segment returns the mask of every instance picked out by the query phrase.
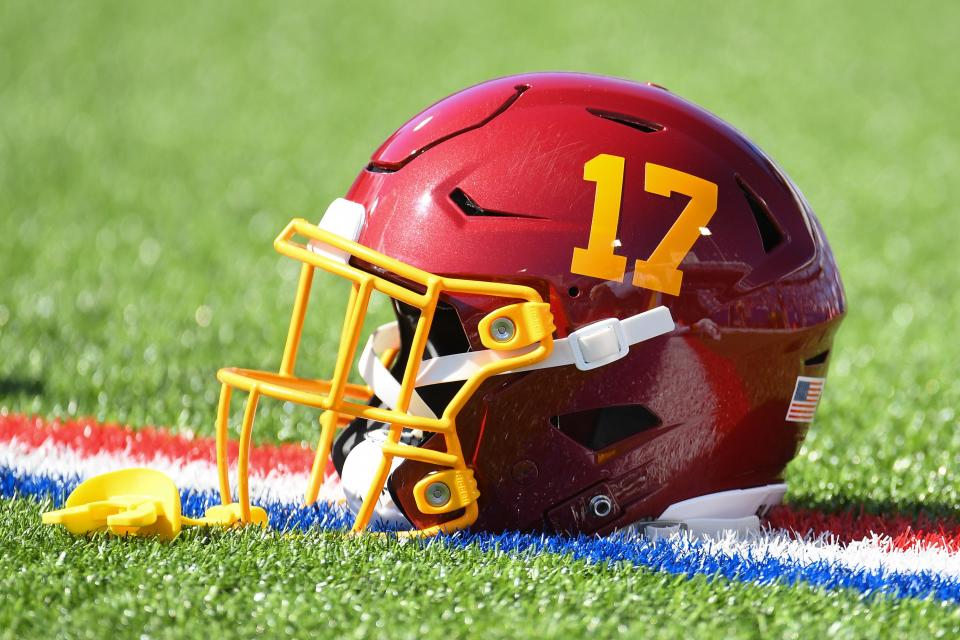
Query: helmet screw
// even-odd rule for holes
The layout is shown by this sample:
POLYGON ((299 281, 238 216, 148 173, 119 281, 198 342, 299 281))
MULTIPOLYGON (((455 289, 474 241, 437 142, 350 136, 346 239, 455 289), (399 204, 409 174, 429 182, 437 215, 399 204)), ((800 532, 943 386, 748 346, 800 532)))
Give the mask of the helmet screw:
POLYGON ((495 341, 499 342, 508 342, 516 335, 516 325, 508 318, 502 317, 495 320, 491 323, 490 333, 495 341))
POLYGON ((601 494, 593 497, 589 502, 590 509, 593 515, 599 518, 603 518, 609 515, 613 510, 613 502, 609 496, 601 494))
POLYGON ((448 485, 440 481, 436 481, 428 485, 426 492, 426 499, 429 504, 434 507, 441 507, 449 502, 451 497, 451 491, 448 485))

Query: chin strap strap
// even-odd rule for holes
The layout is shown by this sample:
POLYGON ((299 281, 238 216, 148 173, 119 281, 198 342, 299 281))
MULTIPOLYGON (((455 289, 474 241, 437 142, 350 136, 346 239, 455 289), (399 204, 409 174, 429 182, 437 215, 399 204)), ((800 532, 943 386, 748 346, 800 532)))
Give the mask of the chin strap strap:
MULTIPOLYGON (((383 363, 378 355, 389 349, 400 349, 400 336, 397 322, 392 322, 377 328, 370 337, 359 359, 359 371, 362 378, 384 405, 393 410, 398 404, 401 386, 383 363)), ((435 414, 414 389, 410 399, 409 413, 420 417, 437 418, 435 414)))
MULTIPOLYGON (((515 373, 562 366, 575 365, 579 370, 586 371, 600 367, 625 357, 632 345, 670 332, 676 327, 669 310, 664 305, 650 310, 624 319, 610 318, 598 321, 574 331, 566 338, 554 339, 552 353, 543 361, 505 373, 515 373)), ((400 337, 397 323, 393 322, 379 327, 370 337, 360 357, 359 368, 362 377, 382 402, 391 409, 395 408, 399 399, 400 384, 376 355, 392 348, 400 349, 400 337)), ((465 380, 489 363, 524 354, 536 348, 532 346, 514 351, 485 350, 441 356, 422 361, 415 386, 420 387, 465 380)), ((415 391, 410 401, 410 414, 434 418, 435 414, 415 391)))

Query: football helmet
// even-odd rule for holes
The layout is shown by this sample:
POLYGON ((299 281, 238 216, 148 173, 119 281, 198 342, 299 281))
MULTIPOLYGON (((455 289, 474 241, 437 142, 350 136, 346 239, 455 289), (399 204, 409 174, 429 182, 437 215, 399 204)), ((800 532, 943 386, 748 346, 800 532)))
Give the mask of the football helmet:
POLYGON ((464 528, 604 533, 639 523, 668 527, 746 527, 784 495, 783 469, 797 453, 821 395, 835 333, 845 313, 844 291, 831 250, 810 207, 790 179, 748 139, 723 121, 657 85, 572 73, 539 73, 496 79, 451 95, 415 116, 381 144, 345 196, 332 204, 318 225, 296 218, 276 238, 275 249, 303 264, 279 372, 229 368, 217 373, 222 386, 217 422, 219 477, 223 503, 234 502, 226 448, 232 390, 247 391, 236 470, 240 518, 251 520, 247 472, 254 417, 261 396, 320 409, 320 438, 305 501, 314 502, 330 466, 335 468, 358 531, 378 520, 425 535, 464 528), (316 270, 351 283, 335 366, 328 380, 297 376, 296 363, 316 270), (397 320, 362 337, 363 322, 373 295, 390 297, 397 320))

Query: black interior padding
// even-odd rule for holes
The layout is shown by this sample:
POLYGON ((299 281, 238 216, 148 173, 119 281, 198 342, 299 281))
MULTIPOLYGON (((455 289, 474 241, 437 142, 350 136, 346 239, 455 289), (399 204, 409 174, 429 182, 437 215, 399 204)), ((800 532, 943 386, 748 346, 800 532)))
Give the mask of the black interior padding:
MULTIPOLYGON (((428 339, 429 347, 422 356, 429 360, 434 352, 438 356, 470 351, 470 344, 455 309, 451 306, 440 302, 437 306, 428 339)), ((400 338, 400 350, 391 368, 391 373, 399 381, 404 371, 420 314, 419 309, 393 299, 394 311, 397 319, 400 338)), ((359 418, 352 421, 334 441, 331 454, 337 473, 341 472, 346 458, 350 451, 372 431, 386 428, 385 423, 359 418)), ((462 381, 419 387, 418 392, 428 406, 439 416, 462 386, 462 381)), ((418 445, 422 442, 407 433, 402 440, 405 444, 418 445)), ((375 395, 370 402, 370 406, 381 407, 381 402, 375 395)))

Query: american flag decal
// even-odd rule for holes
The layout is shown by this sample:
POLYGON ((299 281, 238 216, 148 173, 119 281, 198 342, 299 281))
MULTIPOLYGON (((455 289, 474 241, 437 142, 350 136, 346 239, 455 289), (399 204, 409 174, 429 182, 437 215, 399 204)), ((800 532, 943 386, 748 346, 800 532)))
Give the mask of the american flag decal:
POLYGON ((805 423, 812 421, 822 394, 824 378, 798 376, 793 396, 786 417, 786 421, 805 423))

